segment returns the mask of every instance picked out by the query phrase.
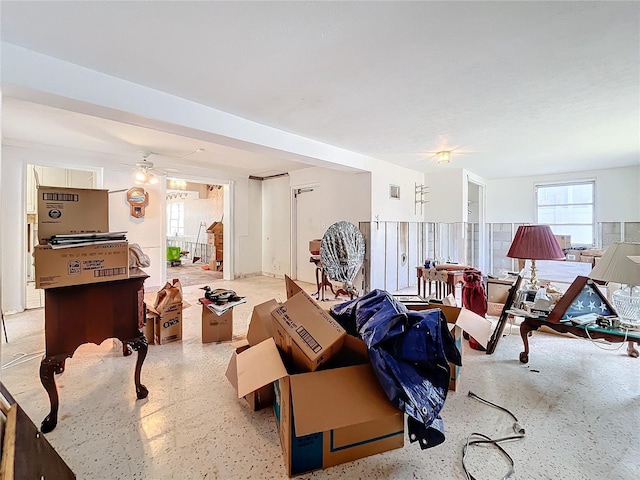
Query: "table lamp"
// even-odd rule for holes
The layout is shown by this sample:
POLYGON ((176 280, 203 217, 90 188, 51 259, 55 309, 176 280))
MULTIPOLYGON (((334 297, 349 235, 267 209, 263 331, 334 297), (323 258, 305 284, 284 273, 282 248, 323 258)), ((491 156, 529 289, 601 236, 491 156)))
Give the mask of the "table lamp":
POLYGON ((519 226, 506 257, 524 260, 531 260, 531 277, 530 281, 532 289, 538 290, 538 282, 536 264, 536 260, 564 260, 565 256, 560 246, 551 229, 548 225, 528 225, 519 226))
POLYGON ((622 287, 611 294, 612 303, 617 312, 621 325, 633 328, 640 328, 640 267, 631 257, 636 257, 640 255, 640 243, 622 242, 613 242, 589 274, 589 278, 602 281, 620 283, 622 287))

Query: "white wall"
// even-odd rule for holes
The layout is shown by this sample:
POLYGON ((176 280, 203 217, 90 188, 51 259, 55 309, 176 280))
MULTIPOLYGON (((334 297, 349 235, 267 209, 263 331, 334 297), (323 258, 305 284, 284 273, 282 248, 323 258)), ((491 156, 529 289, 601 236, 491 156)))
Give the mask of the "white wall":
POLYGON ((462 169, 447 169, 434 173, 429 173, 425 175, 425 184, 429 189, 426 198, 429 202, 424 205, 425 212, 424 221, 431 222, 457 223, 467 221, 466 197, 467 179, 462 169))
POLYGON ((424 184, 425 178, 424 173, 404 168, 385 162, 371 162, 372 171, 371 176, 371 210, 370 217, 359 219, 363 221, 422 221, 423 217, 420 208, 416 210, 415 197, 415 186, 424 184), (400 187, 400 200, 389 198, 390 185, 396 185, 400 187))
MULTIPOLYGON (((150 266, 142 269, 150 276, 145 282, 145 289, 163 286, 166 276, 166 236, 165 192, 164 181, 154 185, 147 185, 143 187, 149 195, 149 204, 145 209, 145 216, 141 218, 135 218, 130 215, 130 206, 126 201, 126 191, 109 194, 109 231, 126 231, 129 243, 136 243, 150 259, 150 266)), ((128 190, 134 186, 132 173, 128 171, 122 171, 104 170, 103 188, 113 191, 124 189, 128 190)))
POLYGON ((262 272, 269 275, 279 276, 291 274, 291 193, 289 177, 285 176, 259 182, 262 189, 262 272))
MULTIPOLYGON (((233 183, 233 196, 234 200, 233 223, 229 226, 233 229, 228 233, 232 236, 230 240, 235 242, 233 254, 233 272, 235 277, 260 274, 262 267, 262 198, 260 181, 245 179, 233 183)), ((225 242, 225 279, 227 279, 228 270, 226 262, 228 256, 227 245, 225 242)), ((229 240, 227 236, 227 222, 225 222, 225 241, 229 240)))
POLYGON ((640 221, 640 166, 622 168, 576 172, 568 174, 563 174, 532 176, 487 181, 487 223, 535 223, 535 183, 565 182, 585 180, 595 180, 595 210, 596 222, 607 222, 640 221))

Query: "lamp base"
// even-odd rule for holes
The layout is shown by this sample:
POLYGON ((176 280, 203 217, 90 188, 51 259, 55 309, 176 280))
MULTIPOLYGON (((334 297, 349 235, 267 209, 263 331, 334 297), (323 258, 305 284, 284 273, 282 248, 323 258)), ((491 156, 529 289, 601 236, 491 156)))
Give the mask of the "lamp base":
POLYGON ((620 326, 632 329, 640 329, 640 287, 635 287, 628 286, 612 292, 612 301, 620 320, 620 326))

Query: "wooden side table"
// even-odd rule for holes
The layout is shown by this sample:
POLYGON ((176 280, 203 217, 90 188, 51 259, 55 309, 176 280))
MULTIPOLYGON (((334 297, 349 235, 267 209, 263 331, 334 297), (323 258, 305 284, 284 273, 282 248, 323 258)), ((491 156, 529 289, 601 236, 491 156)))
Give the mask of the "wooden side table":
POLYGON ((427 297, 426 287, 428 281, 429 295, 432 293, 432 282, 435 282, 435 292, 439 299, 451 293, 455 293, 456 286, 460 283, 464 283, 464 269, 453 270, 426 268, 422 266, 416 266, 418 283, 418 296, 427 297))
MULTIPOLYGON (((40 379, 49 396, 51 409, 41 424, 41 432, 46 433, 51 431, 56 427, 59 401, 54 374, 64 372, 66 359, 71 358, 79 346, 90 342, 98 345, 108 338, 118 338, 126 346, 138 351, 134 377, 137 399, 147 398, 148 390, 140 381, 141 368, 147 354, 148 342, 142 331, 146 313, 143 284, 148 275, 139 269, 131 269, 130 278, 91 284, 45 289, 45 335, 46 351, 40 366, 40 379)), ((125 355, 130 354, 130 350, 125 348, 125 355)))

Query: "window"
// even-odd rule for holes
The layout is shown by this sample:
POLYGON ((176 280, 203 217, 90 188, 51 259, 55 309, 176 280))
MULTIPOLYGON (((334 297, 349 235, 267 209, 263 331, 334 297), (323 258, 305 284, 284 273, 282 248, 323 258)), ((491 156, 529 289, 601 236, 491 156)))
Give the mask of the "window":
POLYGON ((167 236, 184 236, 184 202, 173 202, 167 204, 167 236))
POLYGON ((571 245, 580 245, 591 246, 595 244, 594 235, 594 181, 559 184, 542 184, 536 186, 537 210, 537 222, 541 224, 549 224, 555 235, 571 235, 571 245))

